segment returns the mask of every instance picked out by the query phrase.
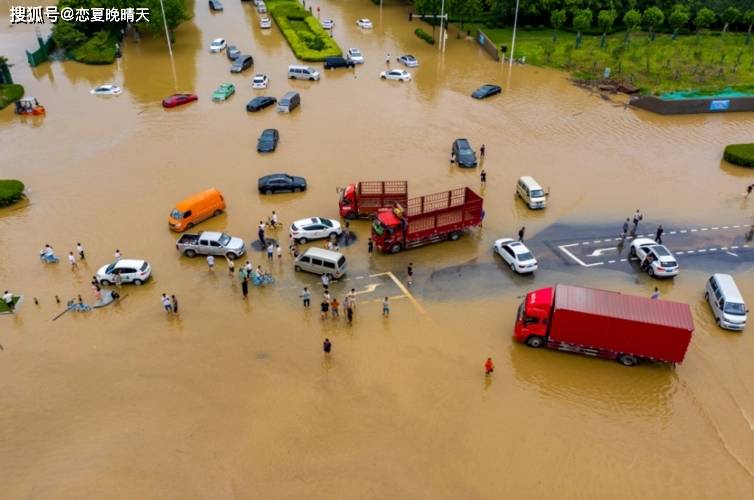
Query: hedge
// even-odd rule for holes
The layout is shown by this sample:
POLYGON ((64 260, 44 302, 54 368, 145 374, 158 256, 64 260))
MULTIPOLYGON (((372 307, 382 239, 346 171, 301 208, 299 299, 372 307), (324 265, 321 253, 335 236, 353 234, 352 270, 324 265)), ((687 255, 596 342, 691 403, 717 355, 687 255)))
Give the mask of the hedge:
POLYGON ((115 60, 116 52, 116 39, 106 31, 100 31, 86 42, 70 52, 76 62, 94 65, 112 64, 115 60))
POLYGON ((25 188, 24 184, 20 181, 16 180, 0 180, 0 206, 8 206, 21 200, 24 196, 23 192, 25 188))
POLYGON ((287 1, 283 2, 271 2, 270 13, 298 59, 305 61, 323 61, 326 57, 341 56, 342 51, 336 42, 314 17, 296 3, 287 1))
POLYGON ((735 144, 726 146, 724 153, 724 159, 729 162, 737 165, 749 167, 754 167, 754 144, 735 144))
POLYGON ((428 43, 434 45, 435 41, 431 34, 430 34, 426 32, 422 29, 420 28, 416 28, 415 31, 416 36, 424 40, 428 43))
POLYGON ((20 85, 14 84, 0 84, 0 109, 4 108, 13 102, 20 99, 24 94, 24 87, 20 85))

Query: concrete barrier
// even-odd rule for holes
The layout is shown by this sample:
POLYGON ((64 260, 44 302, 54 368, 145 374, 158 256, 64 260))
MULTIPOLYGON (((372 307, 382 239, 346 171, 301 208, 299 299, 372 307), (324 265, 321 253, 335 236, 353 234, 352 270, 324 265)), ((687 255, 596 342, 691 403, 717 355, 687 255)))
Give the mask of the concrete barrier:
POLYGON ((477 29, 476 40, 484 49, 494 60, 499 61, 500 59, 500 55, 498 47, 492 42, 490 38, 485 35, 481 30, 477 29))
POLYGON ((632 98, 630 102, 631 106, 664 115, 711 113, 738 112, 754 111, 754 96, 750 97, 738 97, 722 98, 718 97, 671 100, 662 99, 652 96, 641 96, 632 98))

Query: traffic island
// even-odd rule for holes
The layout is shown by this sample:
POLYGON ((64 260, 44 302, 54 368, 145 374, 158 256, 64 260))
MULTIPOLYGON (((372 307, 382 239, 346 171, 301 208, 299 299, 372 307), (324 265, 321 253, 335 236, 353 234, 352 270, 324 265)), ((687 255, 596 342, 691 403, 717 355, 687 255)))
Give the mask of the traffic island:
POLYGON ((321 25, 318 20, 296 2, 291 0, 268 0, 267 4, 271 15, 297 58, 304 61, 319 62, 328 57, 341 56, 342 50, 331 36, 321 25))
POLYGON ((0 109, 2 109, 9 105, 13 102, 19 100, 24 94, 24 87, 20 85, 16 84, 0 84, 0 109))
POLYGON ((23 199, 25 186, 21 181, 15 180, 0 180, 0 207, 9 206, 23 199))
POLYGON ((737 165, 747 167, 754 167, 754 143, 748 144, 734 144, 726 146, 723 157, 727 162, 737 165))
POLYGON ((670 92, 657 96, 641 96, 632 98, 630 102, 631 106, 664 115, 671 115, 754 111, 754 95, 727 89, 715 94, 707 94, 700 92, 670 92))

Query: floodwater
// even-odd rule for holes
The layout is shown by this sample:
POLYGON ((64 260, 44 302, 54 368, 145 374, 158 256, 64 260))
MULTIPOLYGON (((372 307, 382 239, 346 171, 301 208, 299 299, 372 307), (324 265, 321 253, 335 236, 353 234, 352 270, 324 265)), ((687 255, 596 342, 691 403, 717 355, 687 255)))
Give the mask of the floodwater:
MULTIPOLYGON (((1 0, 0 52, 10 56, 14 78, 47 107, 46 118, 18 119, 9 108, 0 113, 0 177, 22 179, 29 188, 29 202, 0 212, 0 285, 27 296, 19 314, 0 318, 0 498, 589 498, 593 497, 750 498, 754 489, 754 336, 717 330, 701 292, 710 272, 732 272, 749 304, 754 303, 754 273, 748 260, 688 266, 676 280, 657 282, 637 273, 554 263, 531 278, 512 277, 489 250, 495 238, 514 235, 523 224, 531 241, 555 223, 619 225, 640 207, 647 227, 751 223, 754 202, 741 196, 754 173, 720 161, 724 144, 751 141, 754 119, 751 114, 665 118, 633 110, 571 86, 562 73, 531 67, 508 68, 493 62, 471 41, 450 38, 445 55, 414 36, 404 7, 378 7, 369 2, 320 1, 323 16, 335 20, 334 35, 343 48, 361 47, 368 62, 354 70, 324 72, 321 82, 288 82, 285 67, 296 61, 276 28, 262 33, 250 4, 227 0, 224 13, 212 14, 198 1, 194 19, 178 29, 172 64, 163 40, 128 40, 118 64, 98 68, 59 62, 29 69, 22 51, 35 45, 34 28, 7 25, 8 0, 1 0), (276 209, 284 222, 312 215, 337 217, 336 187, 361 179, 408 179, 411 194, 420 195, 466 185, 479 189, 478 170, 461 170, 448 164, 451 141, 459 136, 487 146, 484 227, 458 240, 390 256, 366 256, 367 222, 352 223, 357 242, 346 249, 350 280, 332 287, 340 298, 351 287, 360 292, 354 325, 318 318, 319 288, 315 276, 295 274, 288 256, 271 267, 277 283, 264 289, 253 288, 246 303, 222 261, 210 274, 203 259, 179 258, 165 220, 175 201, 209 186, 220 188, 228 202, 227 213, 200 226, 252 239, 259 220, 276 209), (527 348, 511 341, 515 309, 525 291, 556 282, 602 287, 647 296, 658 285, 664 298, 691 303, 697 328, 684 365, 625 368, 613 362, 527 348), (116 247, 127 257, 149 259, 156 273, 148 285, 123 288, 127 298, 114 307, 51 319, 64 308, 54 302, 80 294, 91 303, 89 280, 99 266, 111 260, 116 247), (256 177, 275 170, 307 176, 311 188, 304 194, 259 197, 256 177), (302 93, 302 106, 290 115, 244 112, 245 102, 264 93, 278 97, 291 88, 302 93), (514 198, 514 182, 519 175, 533 175, 551 191, 551 205, 533 213, 514 198), (410 84, 379 81, 386 54, 413 53, 422 62, 410 84), (255 57, 253 70, 231 76, 226 56, 206 50, 215 37, 224 37, 255 57), (63 256, 83 242, 88 256, 80 271, 40 264, 36 252, 48 242, 63 256), (279 150, 263 158, 254 151, 257 135, 268 126, 281 130, 279 150), (177 90, 196 91, 201 100, 184 107, 163 111, 159 100, 177 90), (485 81, 502 83, 504 95, 480 103, 467 95, 485 81), (238 92, 226 103, 211 103, 211 90, 224 81, 236 83, 238 92), (158 300, 162 292, 179 296, 181 316, 166 317, 158 300), (123 96, 89 96, 90 87, 111 82, 125 87, 123 96), (268 91, 252 91, 249 82, 254 71, 271 75, 268 91), (313 310, 304 312, 297 295, 303 285, 315 289, 313 310), (417 270, 410 298, 403 292, 409 260, 417 270), (497 363, 493 378, 484 379, 482 365, 488 355, 497 363), (382 296, 393 296, 390 319, 380 317, 382 296), (372 18, 376 29, 362 32, 354 23, 360 17, 372 18), (333 340, 333 356, 322 360, 322 338, 333 340)), ((252 261, 269 267, 262 253, 252 252, 252 261)))

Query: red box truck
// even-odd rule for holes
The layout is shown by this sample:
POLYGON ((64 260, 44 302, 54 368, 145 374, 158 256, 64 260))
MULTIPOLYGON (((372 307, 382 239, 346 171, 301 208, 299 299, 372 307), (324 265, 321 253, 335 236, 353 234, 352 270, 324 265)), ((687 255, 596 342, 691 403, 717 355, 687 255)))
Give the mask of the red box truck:
POLYGON ((694 328, 690 307, 686 304, 626 295, 616 292, 558 284, 554 287, 545 288, 529 292, 519 308, 516 320, 514 338, 534 348, 544 347, 617 360, 624 365, 633 366, 643 359, 673 363, 683 362, 694 328))
POLYGON ((404 205, 408 199, 407 190, 407 181, 360 181, 339 189, 339 208, 340 216, 348 219, 367 218, 376 213, 378 209, 392 206, 396 203, 404 205))
POLYGON ((458 239, 463 230, 481 224, 483 216, 483 199, 468 187, 433 194, 408 200, 405 208, 399 203, 394 204, 393 208, 385 208, 378 210, 376 218, 373 220, 371 237, 376 247, 383 252, 397 253, 403 249, 416 247, 435 242, 458 239))

